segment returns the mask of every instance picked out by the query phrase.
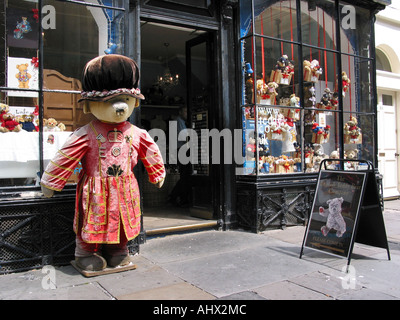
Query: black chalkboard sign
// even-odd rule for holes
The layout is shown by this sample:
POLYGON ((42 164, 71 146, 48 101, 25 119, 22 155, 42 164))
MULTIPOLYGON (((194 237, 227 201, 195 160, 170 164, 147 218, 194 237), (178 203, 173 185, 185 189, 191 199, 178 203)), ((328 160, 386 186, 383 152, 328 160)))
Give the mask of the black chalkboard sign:
MULTIPOLYGON (((367 161, 359 160, 367 164, 367 170, 359 171, 320 170, 313 203, 300 254, 301 259, 305 247, 348 259, 349 265, 354 242, 356 242, 387 249, 389 261, 390 257, 379 194, 374 171, 372 164, 367 161)), ((321 169, 328 162, 334 159, 327 159, 321 162, 321 169)), ((343 162, 348 160, 335 159, 334 161, 343 162)))

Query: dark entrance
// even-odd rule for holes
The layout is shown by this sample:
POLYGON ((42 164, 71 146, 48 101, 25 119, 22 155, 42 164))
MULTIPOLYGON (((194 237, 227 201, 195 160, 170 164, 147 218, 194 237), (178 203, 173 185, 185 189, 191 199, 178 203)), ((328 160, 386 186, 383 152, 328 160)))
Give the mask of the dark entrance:
POLYGON ((141 86, 146 99, 141 106, 141 126, 151 133, 156 133, 155 138, 162 150, 167 170, 167 175, 163 188, 159 190, 149 183, 146 174, 143 175, 142 197, 143 227, 147 235, 192 229, 216 227, 215 207, 217 200, 215 186, 217 177, 214 173, 210 164, 206 139, 201 130, 215 128, 215 99, 212 60, 213 32, 147 21, 141 21, 141 86), (180 124, 178 118, 182 112, 185 107, 187 114, 186 123, 187 141, 178 141, 180 124), (179 194, 178 199, 170 195, 175 193, 179 194), (184 153, 179 148, 188 148, 184 153), (173 190, 178 183, 179 190, 173 190), (187 165, 181 164, 189 161, 187 165))

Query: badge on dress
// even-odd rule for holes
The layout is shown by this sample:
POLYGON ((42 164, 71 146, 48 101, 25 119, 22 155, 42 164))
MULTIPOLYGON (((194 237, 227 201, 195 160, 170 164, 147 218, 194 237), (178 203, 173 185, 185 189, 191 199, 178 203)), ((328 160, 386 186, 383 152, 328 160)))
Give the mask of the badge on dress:
POLYGON ((113 147, 111 153, 112 151, 113 156, 118 157, 121 153, 121 148, 119 147, 113 147))
POLYGON ((107 135, 108 141, 112 143, 119 143, 123 142, 124 136, 122 132, 116 129, 112 130, 114 131, 109 131, 107 135))

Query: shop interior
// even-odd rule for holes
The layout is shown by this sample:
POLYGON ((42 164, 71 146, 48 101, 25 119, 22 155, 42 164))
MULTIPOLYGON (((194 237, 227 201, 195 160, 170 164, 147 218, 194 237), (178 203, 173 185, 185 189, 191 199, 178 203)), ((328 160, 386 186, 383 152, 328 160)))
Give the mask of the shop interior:
MULTIPOLYGON (((204 189, 211 190, 210 173, 207 165, 190 165, 183 168, 172 159, 178 155, 173 139, 177 126, 177 119, 182 111, 182 107, 186 107, 186 126, 193 129, 200 128, 199 121, 203 124, 203 128, 209 128, 207 92, 208 80, 206 69, 207 57, 206 42, 201 41, 202 37, 206 37, 208 32, 189 28, 146 21, 141 21, 141 89, 146 98, 141 105, 140 122, 142 127, 151 132, 159 128, 165 135, 165 144, 159 143, 166 148, 161 148, 166 165, 167 175, 162 189, 157 189, 144 177, 141 191, 142 195, 143 224, 147 235, 162 233, 169 231, 194 229, 215 226, 217 221, 213 219, 213 210, 204 206, 204 189), (201 180, 202 188, 191 185, 201 180)), ((208 205, 213 201, 207 198, 208 205)))

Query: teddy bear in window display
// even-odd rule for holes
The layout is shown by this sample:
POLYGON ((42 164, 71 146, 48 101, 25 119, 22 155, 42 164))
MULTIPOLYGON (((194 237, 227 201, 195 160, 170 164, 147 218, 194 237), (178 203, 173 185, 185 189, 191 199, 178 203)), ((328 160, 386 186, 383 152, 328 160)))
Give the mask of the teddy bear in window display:
POLYGON ((303 68, 304 76, 303 74, 304 81, 310 82, 314 82, 314 83, 318 82, 321 74, 322 74, 323 70, 319 65, 319 61, 314 59, 310 62, 309 60, 304 60, 303 63, 303 68))
POLYGON ((162 187, 166 172, 159 148, 147 132, 126 121, 139 104, 139 99, 145 99, 138 88, 139 78, 139 70, 136 62, 127 57, 113 54, 95 58, 87 63, 84 70, 82 82, 83 91, 80 101, 84 101, 84 112, 93 114, 97 119, 78 129, 73 133, 46 168, 41 180, 42 191, 46 197, 52 197, 55 191, 61 191, 76 167, 80 162, 82 166, 77 187, 75 214, 73 228, 76 234, 76 245, 74 266, 86 276, 93 271, 99 272, 112 269, 124 270, 132 266, 127 245, 128 241, 133 239, 140 233, 140 218, 141 214, 139 188, 133 170, 139 159, 143 162, 150 181, 158 187, 162 187))
POLYGON ((362 135, 361 128, 357 127, 358 123, 356 117, 352 116, 346 123, 344 126, 344 143, 347 144, 361 144, 362 142, 362 135))
POLYGON ((348 74, 344 71, 342 71, 342 93, 343 97, 345 97, 346 93, 349 89, 351 82, 351 81, 347 75, 348 74))
POLYGON ((287 55, 282 55, 277 61, 277 62, 274 68, 271 72, 270 81, 273 82, 284 85, 289 85, 294 74, 294 66, 293 62, 289 60, 287 55))

